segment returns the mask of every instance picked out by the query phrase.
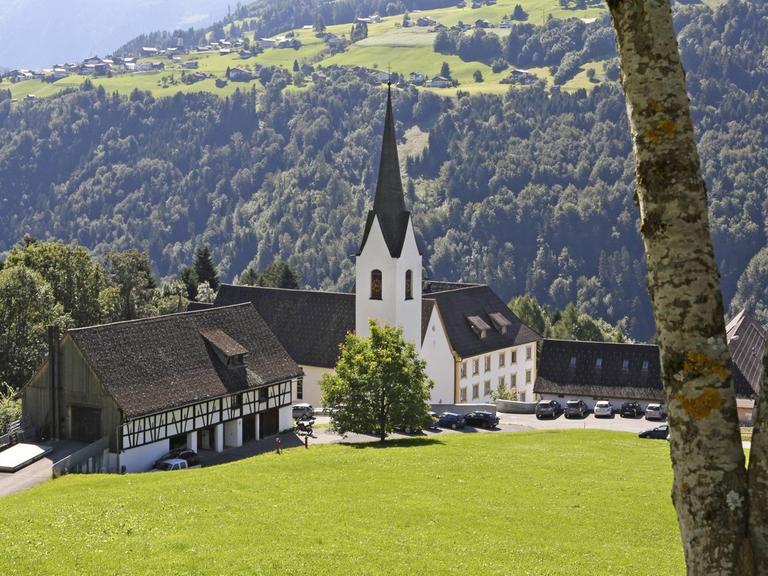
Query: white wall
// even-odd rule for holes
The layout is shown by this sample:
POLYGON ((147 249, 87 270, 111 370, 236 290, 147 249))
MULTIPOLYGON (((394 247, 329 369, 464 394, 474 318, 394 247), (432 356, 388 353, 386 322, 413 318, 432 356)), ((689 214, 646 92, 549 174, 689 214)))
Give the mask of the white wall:
POLYGON ((296 384, 293 387, 292 398, 294 403, 309 403, 316 409, 321 407, 321 392, 320 381, 324 374, 332 374, 335 370, 328 368, 316 367, 312 366, 300 365, 304 372, 303 383, 303 394, 301 400, 297 396, 296 384))
POLYGON ((168 438, 157 442, 129 449, 120 453, 119 458, 119 464, 118 473, 123 466, 128 473, 138 472, 144 472, 150 470, 154 465, 155 461, 165 454, 170 450, 168 438))
POLYGON ((287 406, 279 408, 279 432, 287 431, 292 429, 294 423, 292 415, 292 410, 291 406, 287 406))
POLYGON ((434 383, 430 399, 430 404, 452 404, 458 399, 454 399, 455 371, 455 360, 447 339, 437 307, 434 307, 430 317, 421 351, 422 358, 426 361, 426 373, 434 383))
POLYGON ((515 375, 516 388, 518 395, 518 400, 528 402, 534 400, 533 389, 536 377, 536 341, 526 344, 495 351, 490 353, 463 359, 467 366, 466 377, 462 378, 460 372, 459 389, 459 396, 456 403, 461 403, 461 387, 467 390, 466 403, 491 402, 491 395, 485 392, 485 382, 490 380, 490 393, 498 388, 500 376, 504 376, 505 385, 508 389, 512 387, 512 375, 515 375), (478 375, 473 375, 473 363, 474 359, 479 359, 479 371, 478 375), (490 371, 485 370, 485 357, 490 356, 491 362, 490 371), (474 384, 478 384, 478 397, 473 397, 473 388, 474 384), (503 351, 505 358, 504 366, 500 366, 499 357, 503 351), (516 351, 516 362, 511 362, 511 351, 516 351), (526 351, 530 347, 531 353, 530 359, 526 359, 526 351), (530 381, 526 383, 526 374, 530 370, 530 381))
POLYGON ((362 252, 356 259, 356 334, 363 337, 369 336, 368 320, 374 318, 381 324, 402 327, 405 339, 413 343, 419 351, 421 344, 421 312, 422 258, 418 251, 412 224, 409 220, 406 236, 400 257, 396 259, 392 257, 387 246, 377 217, 373 223, 362 252), (371 272, 375 269, 382 271, 382 300, 370 300, 371 272), (405 277, 407 269, 412 271, 412 299, 405 300, 405 277))

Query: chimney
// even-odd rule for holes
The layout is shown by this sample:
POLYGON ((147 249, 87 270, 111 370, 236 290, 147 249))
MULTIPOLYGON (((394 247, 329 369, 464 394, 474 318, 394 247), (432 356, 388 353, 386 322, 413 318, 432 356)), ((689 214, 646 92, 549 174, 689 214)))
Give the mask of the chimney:
POLYGON ((50 414, 51 418, 50 427, 50 437, 55 440, 59 438, 59 401, 60 375, 59 370, 60 366, 59 359, 59 332, 57 327, 53 325, 47 326, 48 348, 49 352, 48 356, 50 389, 50 414))

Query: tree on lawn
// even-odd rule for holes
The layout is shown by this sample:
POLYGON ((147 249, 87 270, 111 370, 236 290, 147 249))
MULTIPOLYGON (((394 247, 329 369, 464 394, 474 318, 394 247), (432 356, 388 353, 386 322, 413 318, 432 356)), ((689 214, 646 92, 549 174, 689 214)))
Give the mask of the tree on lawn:
POLYGON ((741 442, 729 353, 726 343, 723 306, 709 225, 706 187, 702 177, 682 67, 668 0, 607 0, 616 33, 636 164, 637 193, 653 308, 661 354, 662 373, 669 416, 673 479, 672 495, 681 532, 688 574, 695 576, 739 575, 744 576, 768 574, 768 397, 763 393, 768 385, 767 369, 759 396, 748 471, 741 442))
POLYGON ((443 62, 441 66, 440 75, 440 76, 445 78, 447 79, 451 79, 451 71, 448 62, 443 62))
POLYGON ((341 352, 334 375, 325 374, 321 382, 323 406, 328 407, 333 415, 332 428, 339 433, 378 433, 382 442, 397 425, 407 428, 420 428, 428 417, 428 400, 433 383, 428 379, 425 370, 426 363, 421 360, 414 346, 403 339, 402 330, 378 324, 372 319, 369 324, 371 331, 370 337, 364 338, 348 334, 341 348, 341 352))

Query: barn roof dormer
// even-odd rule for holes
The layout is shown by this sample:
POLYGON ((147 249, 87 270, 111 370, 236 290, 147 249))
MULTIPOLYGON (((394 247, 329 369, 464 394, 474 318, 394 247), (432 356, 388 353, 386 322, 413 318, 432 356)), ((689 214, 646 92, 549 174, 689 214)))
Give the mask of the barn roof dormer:
POLYGON ((391 85, 388 91, 386 112, 379 171, 373 209, 369 212, 359 253, 361 254, 368 238, 374 219, 378 219, 388 249, 392 258, 398 258, 401 254, 406 235, 410 213, 406 208, 400 170, 392 105, 391 85))

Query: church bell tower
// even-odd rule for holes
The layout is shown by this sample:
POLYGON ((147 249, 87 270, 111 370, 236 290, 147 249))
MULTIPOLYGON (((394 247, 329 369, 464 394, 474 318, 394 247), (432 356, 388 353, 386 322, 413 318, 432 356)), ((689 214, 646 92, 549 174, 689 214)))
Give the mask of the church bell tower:
POLYGON ((387 104, 379 172, 373 208, 369 211, 360 248, 356 258, 356 335, 365 337, 370 335, 368 321, 372 318, 383 324, 402 328, 405 339, 413 343, 419 352, 421 345, 422 271, 422 257, 418 249, 410 213, 406 208, 397 148, 390 86, 388 91, 387 104))

